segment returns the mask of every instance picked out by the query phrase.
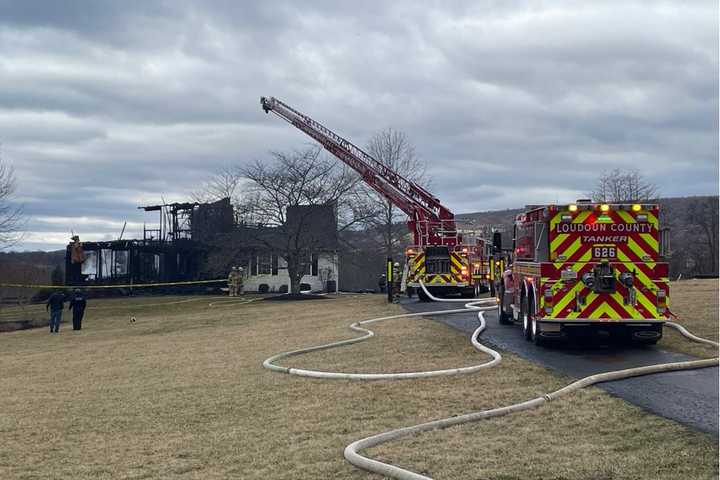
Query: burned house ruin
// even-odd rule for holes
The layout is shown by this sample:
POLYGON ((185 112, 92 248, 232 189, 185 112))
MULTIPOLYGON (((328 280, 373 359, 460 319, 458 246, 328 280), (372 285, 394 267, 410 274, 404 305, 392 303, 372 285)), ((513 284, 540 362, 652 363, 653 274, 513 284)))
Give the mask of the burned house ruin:
POLYGON ((228 197, 212 203, 176 203, 139 207, 147 212, 158 212, 160 218, 157 228, 143 228, 143 238, 80 243, 78 236, 66 247, 65 264, 65 285, 128 285, 148 283, 185 281, 203 279, 201 264, 205 250, 205 243, 217 235, 229 232, 234 228, 233 210, 228 197))
POLYGON ((129 285, 219 279, 226 277, 232 265, 244 268, 245 286, 246 291, 275 292, 287 292, 289 287, 287 264, 281 253, 288 251, 288 242, 300 240, 305 258, 302 282, 307 289, 336 291, 338 287, 339 263, 336 207, 332 205, 293 206, 287 209, 287 223, 282 226, 262 226, 236 222, 234 210, 228 197, 213 203, 176 203, 139 207, 147 212, 159 212, 159 222, 156 228, 143 227, 143 238, 93 242, 80 242, 76 236, 66 248, 65 263, 65 284, 76 286, 129 285))

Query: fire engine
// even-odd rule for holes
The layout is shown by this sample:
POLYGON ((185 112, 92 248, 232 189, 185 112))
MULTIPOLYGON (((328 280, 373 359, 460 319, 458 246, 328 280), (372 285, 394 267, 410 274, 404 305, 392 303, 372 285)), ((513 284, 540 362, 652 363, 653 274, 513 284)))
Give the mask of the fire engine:
POLYGON ((669 291, 668 266, 663 260, 667 243, 667 231, 659 228, 659 206, 654 204, 628 203, 595 203, 585 200, 573 204, 537 206, 516 217, 514 224, 511 265, 496 283, 499 322, 505 324, 521 321, 524 338, 540 345, 552 340, 590 335, 619 336, 641 343, 654 344, 661 338, 663 324, 668 318, 669 291))
POLYGON ((481 238, 467 238, 457 227, 454 214, 426 189, 404 177, 366 152, 313 119, 274 97, 261 97, 262 108, 267 113, 272 112, 318 142, 329 152, 357 172, 366 183, 408 215, 407 225, 413 236, 413 244, 406 249, 406 264, 405 275, 407 287, 416 288, 421 301, 430 300, 419 287, 421 280, 433 295, 458 293, 469 298, 488 289, 489 269, 486 254, 486 242, 481 238))

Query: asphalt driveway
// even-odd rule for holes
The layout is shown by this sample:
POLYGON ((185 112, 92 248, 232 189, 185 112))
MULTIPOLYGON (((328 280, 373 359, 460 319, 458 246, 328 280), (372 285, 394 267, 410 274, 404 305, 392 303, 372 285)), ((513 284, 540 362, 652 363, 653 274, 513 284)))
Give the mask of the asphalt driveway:
MULTIPOLYGON (((598 384, 597 386, 650 412, 679 422, 698 430, 718 435, 718 400, 719 396, 718 367, 695 370, 664 373, 598 384)), ((604 345, 598 342, 580 347, 574 346, 539 347, 524 340, 519 325, 499 325, 496 312, 485 312, 488 325, 480 340, 574 378, 580 378, 596 373, 648 365, 689 360, 694 358, 686 355, 667 351, 652 346, 604 345)), ((472 333, 478 324, 477 314, 470 311, 466 314, 456 314, 431 318, 467 333, 472 333)), ((458 308, 458 303, 425 303, 404 299, 402 307, 412 312, 433 311, 458 308)))

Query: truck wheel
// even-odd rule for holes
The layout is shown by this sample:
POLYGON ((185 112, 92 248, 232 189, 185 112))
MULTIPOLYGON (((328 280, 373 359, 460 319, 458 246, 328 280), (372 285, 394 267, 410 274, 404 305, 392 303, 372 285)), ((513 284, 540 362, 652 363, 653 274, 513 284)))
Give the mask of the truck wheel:
POLYGON ((417 291, 418 297, 421 302, 430 302, 431 300, 427 295, 424 290, 420 287, 417 291))
POLYGON ((504 311, 504 289, 499 289, 498 292, 499 298, 498 307, 497 311, 499 324, 504 325, 509 325, 513 324, 510 314, 504 311))
POLYGON ((463 298, 472 299, 470 298, 475 298, 475 287, 466 287, 468 288, 464 288, 461 292, 461 297, 463 298))
POLYGON ((531 339, 536 346, 542 346, 546 343, 544 338, 540 335, 539 326, 539 322, 533 318, 530 323, 531 323, 531 339))
POLYGON ((523 334, 524 338, 529 342, 532 338, 532 330, 531 323, 532 319, 530 313, 530 303, 527 295, 523 295, 521 302, 521 310, 520 315, 522 320, 523 334))
POLYGON ((637 344, 646 345, 655 345, 662 337, 663 329, 662 325, 657 327, 647 330, 636 331, 631 333, 630 337, 631 341, 637 344))

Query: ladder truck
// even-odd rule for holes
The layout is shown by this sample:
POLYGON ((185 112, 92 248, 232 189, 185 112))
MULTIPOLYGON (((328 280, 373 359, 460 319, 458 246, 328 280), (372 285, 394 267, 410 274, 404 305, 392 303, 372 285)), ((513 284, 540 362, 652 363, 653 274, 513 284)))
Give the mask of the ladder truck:
POLYGON ((262 108, 267 113, 272 112, 318 142, 325 149, 358 173, 367 184, 408 215, 407 225, 413 236, 413 244, 406 248, 406 283, 408 287, 416 288, 420 299, 424 301, 430 300, 420 287, 421 280, 433 295, 460 294, 465 297, 473 297, 488 289, 490 276, 486 252, 487 247, 485 239, 464 237, 457 227, 453 213, 426 189, 404 177, 352 143, 311 118, 274 97, 261 97, 262 108))

